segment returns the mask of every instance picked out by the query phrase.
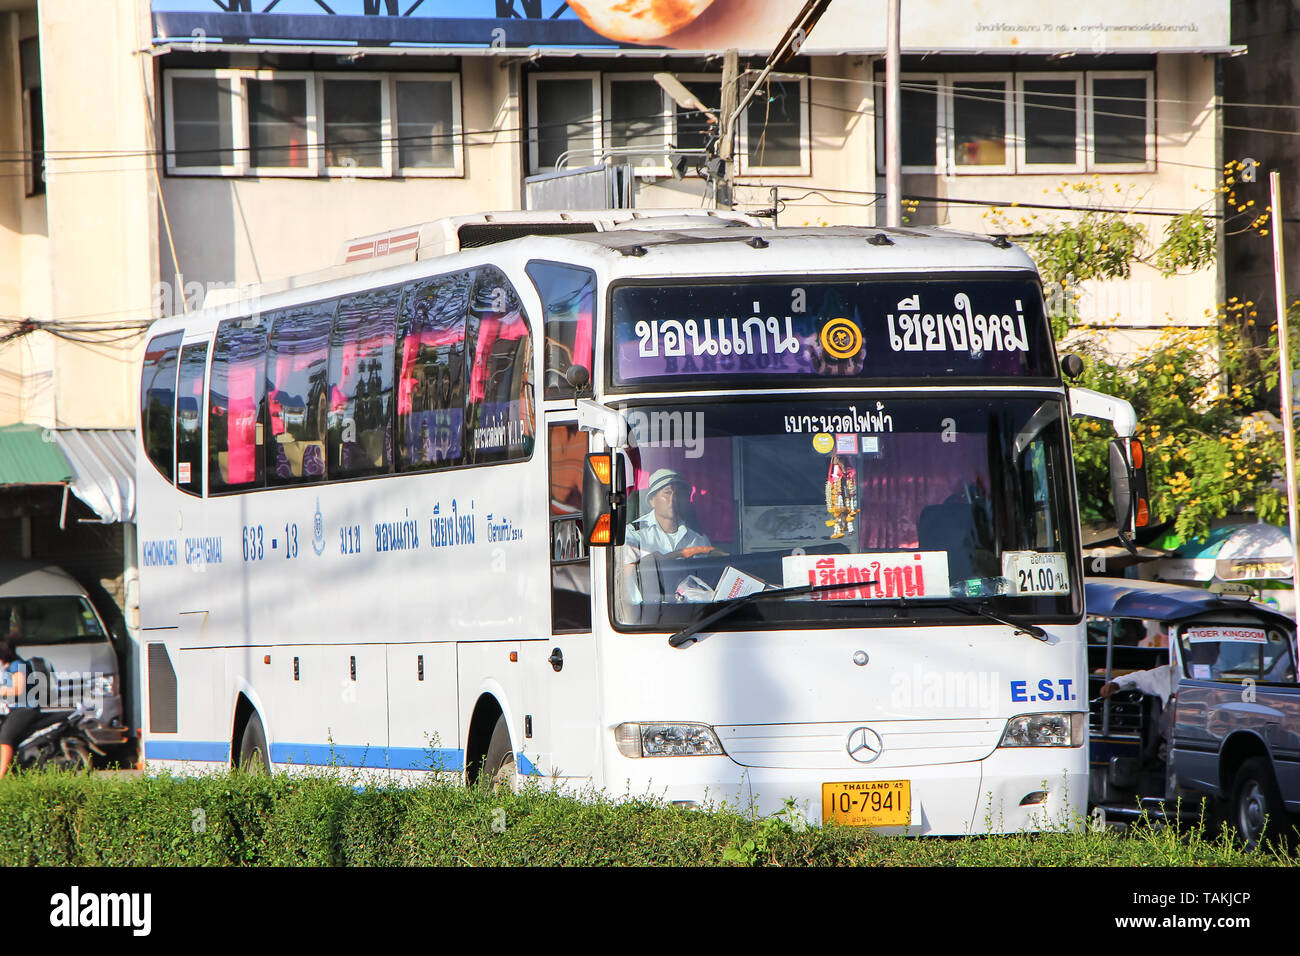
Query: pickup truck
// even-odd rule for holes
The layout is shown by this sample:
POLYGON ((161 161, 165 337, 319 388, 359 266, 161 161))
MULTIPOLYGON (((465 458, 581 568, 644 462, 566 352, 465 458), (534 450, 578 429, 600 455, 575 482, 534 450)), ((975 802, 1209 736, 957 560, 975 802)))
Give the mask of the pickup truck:
POLYGON ((1300 812, 1300 687, 1296 681, 1296 622, 1264 605, 1195 588, 1137 580, 1092 578, 1086 581, 1089 645, 1091 804, 1102 809, 1108 820, 1131 818, 1143 813, 1173 815, 1175 800, 1182 817, 1196 818, 1203 798, 1210 798, 1213 815, 1237 830, 1246 847, 1283 834, 1291 824, 1290 814, 1300 812), (1173 664, 1172 695, 1167 704, 1158 694, 1128 688, 1103 697, 1102 686, 1126 674, 1173 664))

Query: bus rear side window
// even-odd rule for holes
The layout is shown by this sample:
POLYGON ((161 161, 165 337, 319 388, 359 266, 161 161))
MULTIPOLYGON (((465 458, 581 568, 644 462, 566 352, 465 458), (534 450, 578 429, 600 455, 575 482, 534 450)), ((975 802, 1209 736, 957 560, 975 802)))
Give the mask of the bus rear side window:
POLYGON ((173 481, 174 435, 173 427, 177 381, 177 358, 183 333, 177 332, 157 337, 150 341, 145 352, 141 384, 141 436, 148 457, 160 474, 169 482, 173 481))
POLYGON ((267 483, 273 485, 324 480, 326 471, 325 452, 325 426, 328 396, 327 373, 330 335, 335 299, 286 310, 275 316, 267 349, 266 372, 266 396, 269 430, 266 446, 267 483))
POLYGON ((208 343, 187 344, 181 352, 177 400, 176 441, 177 487, 196 495, 202 492, 202 465, 203 461, 202 422, 204 383, 208 352, 208 343))
POLYGON ((589 381, 593 368, 593 328, 596 278, 591 270, 551 262, 535 261, 527 264, 526 271, 536 288, 544 310, 545 359, 544 380, 544 399, 574 398, 575 390, 566 377, 571 366, 577 365, 586 368, 589 381))
POLYGON ((524 460, 531 457, 534 443, 534 404, 533 399, 531 331, 516 292, 503 273, 493 267, 486 267, 479 272, 470 312, 467 336, 474 357, 469 400, 468 461, 478 463, 524 460))
POLYGON ((473 271, 441 277, 415 286, 402 311, 401 368, 398 390, 397 427, 401 453, 401 467, 405 470, 461 464, 464 454, 466 378, 466 317, 474 275, 473 271))
POLYGON ((266 342, 268 321, 260 318, 232 320, 221 323, 216 336, 209 389, 208 473, 209 491, 214 492, 260 487, 264 477, 262 447, 264 443, 266 342))
POLYGON ((328 423, 329 474, 331 478, 381 474, 392 471, 393 455, 391 418, 394 378, 394 345, 397 315, 401 307, 402 291, 399 287, 344 298, 339 306, 331 342, 329 372, 330 389, 328 423))

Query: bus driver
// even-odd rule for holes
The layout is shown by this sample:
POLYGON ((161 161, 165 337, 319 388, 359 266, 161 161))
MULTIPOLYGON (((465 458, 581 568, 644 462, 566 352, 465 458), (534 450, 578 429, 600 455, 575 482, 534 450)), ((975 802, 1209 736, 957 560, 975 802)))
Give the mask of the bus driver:
POLYGON ((634 572, 638 561, 652 554, 660 558, 689 558, 715 551, 706 535, 687 527, 683 519, 683 504, 689 500, 690 488, 678 471, 663 467, 653 473, 645 493, 651 511, 629 524, 626 532, 622 563, 628 579, 633 603, 642 603, 634 572))

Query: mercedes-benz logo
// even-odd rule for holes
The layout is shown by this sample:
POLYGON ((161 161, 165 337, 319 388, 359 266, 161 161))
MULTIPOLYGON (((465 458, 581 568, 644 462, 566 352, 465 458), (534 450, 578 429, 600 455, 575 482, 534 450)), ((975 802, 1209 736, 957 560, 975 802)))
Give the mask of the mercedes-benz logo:
POLYGON ((861 763, 870 763, 879 757, 883 749, 883 743, 880 737, 876 732, 865 726, 860 726, 852 730, 848 736, 846 744, 847 753, 854 760, 861 763))

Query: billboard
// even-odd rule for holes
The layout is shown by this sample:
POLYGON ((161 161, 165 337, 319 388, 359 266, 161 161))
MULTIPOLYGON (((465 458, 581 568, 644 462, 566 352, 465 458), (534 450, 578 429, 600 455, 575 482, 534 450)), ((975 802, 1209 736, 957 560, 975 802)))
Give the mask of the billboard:
MULTIPOLYGON (((802 0, 392 0, 152 0, 154 35, 160 41, 202 37, 213 42, 245 43, 258 41, 461 48, 470 53, 542 48, 564 50, 715 53, 729 48, 756 55, 769 53, 806 4, 802 0)), ((1056 0, 901 0, 903 51, 975 53, 1212 51, 1229 49, 1230 0, 1092 0, 1088 4, 1056 0)), ((879 53, 885 49, 887 0, 834 0, 799 49, 804 54, 879 53)))

